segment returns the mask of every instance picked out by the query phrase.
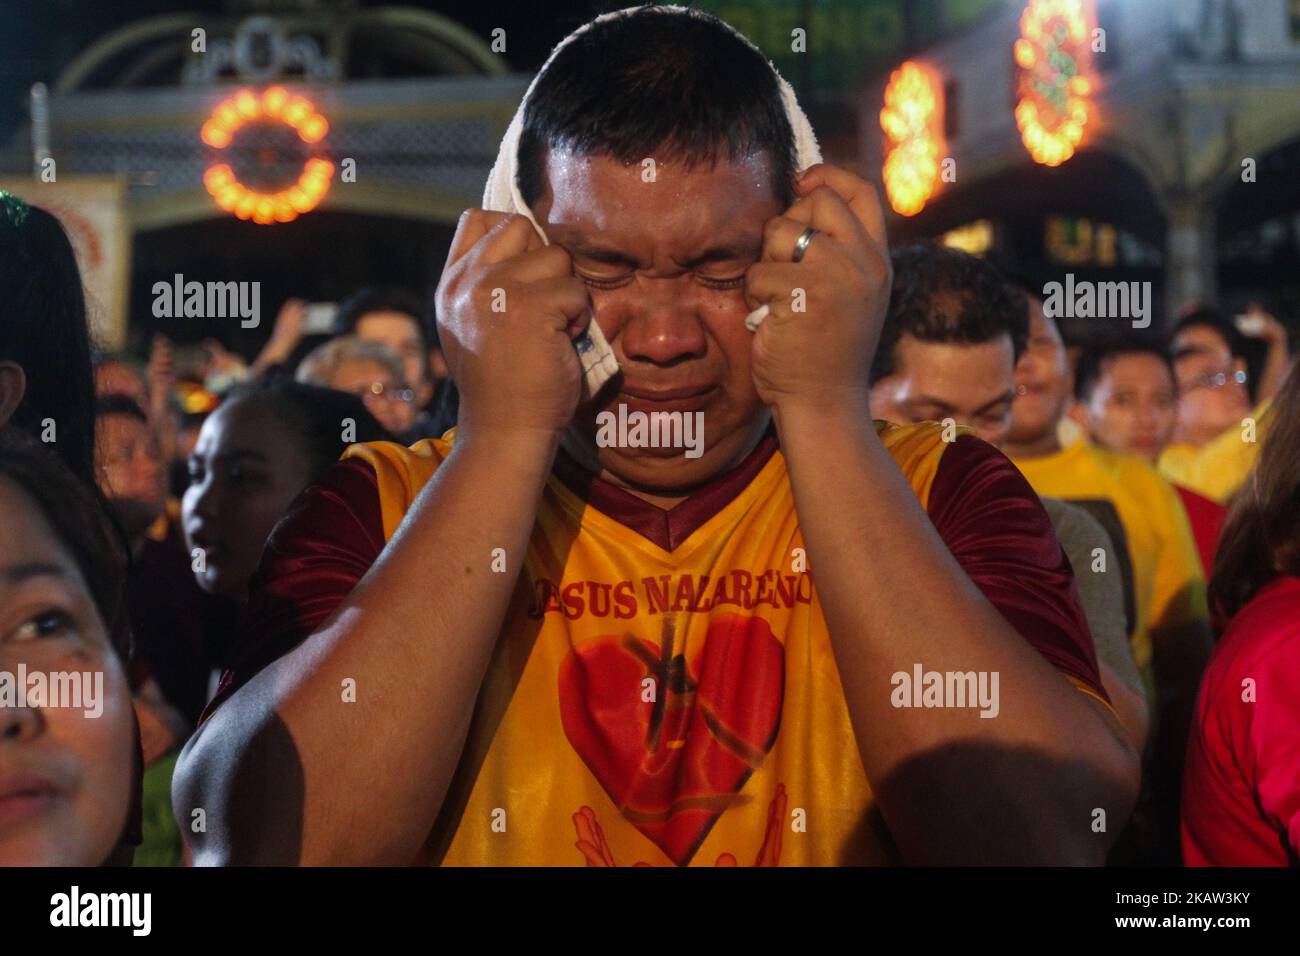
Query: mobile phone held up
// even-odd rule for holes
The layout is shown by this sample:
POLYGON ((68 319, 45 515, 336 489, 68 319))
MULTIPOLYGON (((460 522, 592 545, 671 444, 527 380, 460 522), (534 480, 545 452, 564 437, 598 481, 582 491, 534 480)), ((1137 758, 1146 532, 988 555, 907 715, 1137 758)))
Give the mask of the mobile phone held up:
POLYGON ((337 303, 327 302, 309 303, 306 307, 306 312, 303 322, 302 331, 304 335, 332 334, 338 309, 337 303))
POLYGON ((1235 325, 1242 334, 1252 337, 1259 337, 1264 333, 1266 326, 1266 319, 1258 313, 1243 313, 1235 316, 1235 325))

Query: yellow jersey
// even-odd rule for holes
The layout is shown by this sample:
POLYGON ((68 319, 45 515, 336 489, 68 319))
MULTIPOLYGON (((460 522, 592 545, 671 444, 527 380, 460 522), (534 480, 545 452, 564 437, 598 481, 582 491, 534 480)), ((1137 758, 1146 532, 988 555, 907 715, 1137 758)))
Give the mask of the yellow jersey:
MULTIPOLYGON (((772 431, 744 461, 671 510, 662 510, 578 468, 562 455, 544 490, 521 572, 475 709, 468 740, 422 862, 450 865, 799 865, 880 864, 899 861, 864 771, 814 578, 800 555, 804 544, 783 455, 772 431)), ((963 568, 1011 623, 1080 692, 1105 700, 1070 569, 1033 492, 1000 452, 968 435, 946 443, 935 423, 902 428, 876 423, 883 441, 963 568)), ((273 535, 254 585, 242 658, 225 677, 216 704, 266 663, 298 644, 341 602, 401 524, 409 506, 454 446, 451 432, 445 440, 353 446, 321 484, 307 491, 273 535)))
POLYGON ((1157 463, 1158 471, 1169 481, 1187 488, 1220 504, 1226 505, 1253 468, 1268 421, 1269 401, 1258 404, 1249 417, 1254 423, 1253 429, 1246 425, 1229 429, 1200 448, 1187 444, 1171 444, 1162 451, 1157 463))
POLYGON ((1176 491, 1150 465, 1133 456, 1115 453, 1081 440, 1053 454, 1035 458, 1016 458, 1014 462, 1038 494, 1063 499, 1087 508, 1107 530, 1119 551, 1110 566, 1124 578, 1135 661, 1149 686, 1151 682, 1152 630, 1179 626, 1207 618, 1206 583, 1189 521, 1176 491))

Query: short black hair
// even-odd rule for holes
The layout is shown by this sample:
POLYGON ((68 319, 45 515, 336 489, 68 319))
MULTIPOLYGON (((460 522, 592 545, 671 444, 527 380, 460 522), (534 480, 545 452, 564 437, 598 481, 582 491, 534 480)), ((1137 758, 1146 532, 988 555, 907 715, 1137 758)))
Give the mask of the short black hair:
POLYGON ((300 438, 302 451, 307 455, 313 479, 338 460, 349 444, 342 439, 341 423, 350 417, 355 423, 355 442, 390 441, 396 440, 372 415, 359 397, 347 392, 300 383, 279 375, 260 377, 235 387, 225 397, 222 407, 244 402, 266 404, 273 408, 278 419, 300 438))
POLYGON ((1118 338, 1093 343, 1086 346, 1079 353, 1075 369, 1074 394, 1077 401, 1087 402, 1103 375, 1105 363, 1121 356, 1133 354, 1151 355, 1159 359, 1169 371, 1171 380, 1175 381, 1172 361, 1167 343, 1157 339, 1118 338))
POLYGON ((335 317, 334 336, 354 335, 359 321, 366 315, 377 312, 396 312, 409 315, 418 327, 422 338, 427 345, 428 335, 424 320, 425 308, 419 297, 404 288, 393 286, 368 286, 359 290, 340 303, 335 317))
MULTIPOLYGON (((1225 311, 1213 305, 1201 305, 1179 318, 1172 333, 1171 340, 1189 328, 1199 326, 1210 327, 1222 337, 1233 357, 1245 357, 1248 350, 1244 337, 1236 327, 1233 321, 1225 311)), ((1175 359, 1182 356, 1174 354, 1175 359)))
POLYGON ((763 152, 770 156, 777 195, 784 205, 792 203, 796 160, 794 138, 775 71, 763 55, 719 19, 695 9, 684 15, 650 3, 626 14, 592 25, 561 49, 538 79, 526 105, 518 151, 517 181, 523 201, 530 206, 546 192, 544 166, 547 149, 563 148, 584 156, 605 156, 630 165, 649 157, 691 166, 763 152))
POLYGON ((99 397, 95 404, 95 420, 114 414, 127 416, 147 425, 148 421, 148 416, 135 400, 127 396, 114 393, 110 393, 99 397))
POLYGON ((886 319, 870 373, 871 385, 895 372, 895 350, 904 333, 926 342, 951 342, 974 345, 990 342, 1003 335, 1009 336, 1016 360, 1023 353, 1028 339, 1029 319, 1025 305, 1013 295, 1004 278, 993 265, 973 255, 929 241, 901 248, 892 253, 893 281, 886 319))

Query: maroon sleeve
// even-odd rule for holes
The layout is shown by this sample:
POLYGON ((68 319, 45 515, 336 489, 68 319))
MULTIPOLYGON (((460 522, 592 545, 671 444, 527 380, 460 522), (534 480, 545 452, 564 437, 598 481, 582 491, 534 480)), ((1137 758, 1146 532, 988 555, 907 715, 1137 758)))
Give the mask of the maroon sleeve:
POLYGON ((964 434, 945 449, 929 493, 928 513, 940 536, 970 578, 1013 628, 1055 667, 1110 700, 1101 685, 1094 645, 1080 601, 1071 566, 1057 539, 1047 513, 1025 478, 999 450, 977 438, 964 434))
POLYGON ((347 459, 331 467, 320 480, 301 493, 272 532, 250 586, 250 602, 240 622, 229 668, 223 673, 217 692, 204 714, 205 718, 230 695, 267 665, 299 645, 335 610, 376 560, 386 545, 375 473, 369 465, 358 459, 347 459))

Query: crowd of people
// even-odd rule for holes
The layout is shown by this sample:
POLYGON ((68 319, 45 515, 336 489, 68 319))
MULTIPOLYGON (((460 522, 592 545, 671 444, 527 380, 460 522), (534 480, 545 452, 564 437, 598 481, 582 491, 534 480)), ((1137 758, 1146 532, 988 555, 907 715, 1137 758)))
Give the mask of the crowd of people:
MULTIPOLYGON (((455 421, 455 394, 418 297, 401 289, 366 288, 338 307, 333 335, 304 336, 305 302, 291 299, 281 310, 266 349, 248 364, 213 341, 203 343, 202 360, 179 370, 172 343, 159 335, 146 361, 128 353, 92 352, 76 262, 61 226, 49 213, 6 194, 6 290, 15 293, 15 310, 4 331, 7 456, 14 480, 57 472, 39 445, 53 449, 82 484, 91 484, 112 537, 98 560, 120 562, 120 574, 85 582, 107 585, 120 606, 100 607, 105 622, 123 614, 119 638, 130 635, 131 654, 119 653, 129 681, 143 767, 134 858, 138 865, 178 865, 184 860, 180 834, 171 809, 171 777, 179 750, 196 726, 227 662, 240 613, 267 536, 297 495, 324 472, 351 442, 407 441, 446 431, 455 421)), ((61 479, 52 484, 56 503, 70 483, 61 479)))
POLYGON ((433 302, 401 289, 365 288, 338 305, 330 333, 308 332, 306 301, 285 302, 262 353, 246 361, 212 339, 195 349, 157 337, 148 356, 93 352, 75 257, 58 220, 37 206, 0 192, 0 673, 101 672, 104 712, 93 718, 49 700, 0 701, 0 864, 366 863, 680 865, 888 863, 1297 864, 1300 855, 1300 384, 1283 323, 1258 307, 1237 319, 1205 303, 1183 313, 1167 337, 1098 335, 1069 342, 1038 291, 999 263, 929 242, 889 250, 875 193, 853 174, 809 159, 798 109, 763 56, 714 17, 651 10, 599 20, 559 47, 521 106, 523 137, 502 147, 528 210, 474 210, 463 216, 433 302), (707 452, 598 446, 593 415, 617 402, 652 413, 704 414, 707 452), (987 722, 960 704, 899 704, 890 681, 921 670, 1000 675, 1001 698, 987 722), (614 386, 588 396, 571 341, 594 321, 613 346, 622 372, 614 386), (655 154, 671 200, 647 190, 635 164, 655 154), (770 314, 753 334, 741 320, 760 303, 770 314))

